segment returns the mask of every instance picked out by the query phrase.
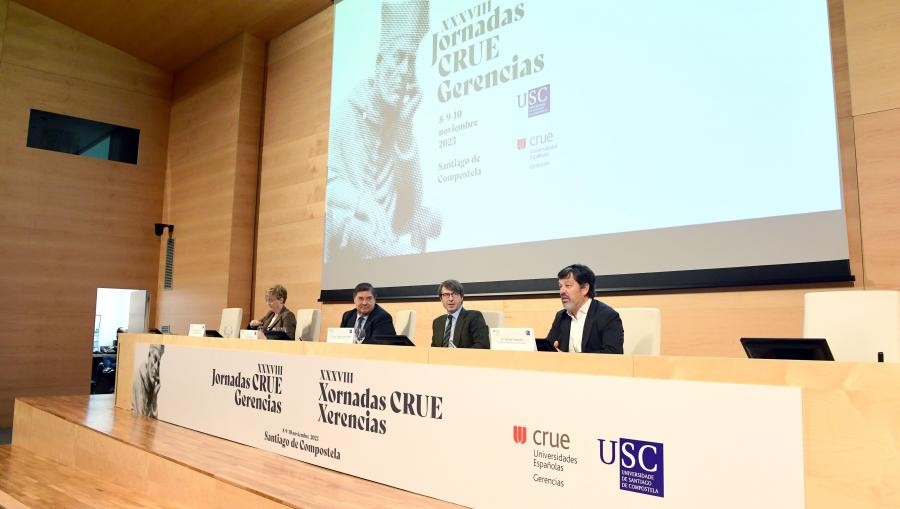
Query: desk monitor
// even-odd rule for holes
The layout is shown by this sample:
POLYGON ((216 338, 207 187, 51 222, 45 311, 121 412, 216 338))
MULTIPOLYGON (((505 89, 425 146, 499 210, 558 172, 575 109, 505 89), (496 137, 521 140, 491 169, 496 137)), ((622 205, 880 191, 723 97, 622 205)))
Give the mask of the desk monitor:
POLYGON ((536 338, 535 340, 537 351, 558 352, 558 350, 552 346, 552 345, 547 339, 543 338, 536 338))
POLYGON ((826 340, 822 338, 741 338, 741 342, 748 358, 803 360, 816 360, 833 361, 834 358, 826 340))
POLYGON ((375 344, 382 345, 405 346, 415 346, 413 342, 405 335, 377 335, 365 338, 362 342, 362 344, 375 344))
POLYGON ((275 331, 263 330, 266 339, 271 340, 293 340, 295 339, 286 334, 286 332, 279 330, 275 331))
POLYGON ((220 338, 224 337, 216 330, 207 329, 204 333, 205 337, 220 338))

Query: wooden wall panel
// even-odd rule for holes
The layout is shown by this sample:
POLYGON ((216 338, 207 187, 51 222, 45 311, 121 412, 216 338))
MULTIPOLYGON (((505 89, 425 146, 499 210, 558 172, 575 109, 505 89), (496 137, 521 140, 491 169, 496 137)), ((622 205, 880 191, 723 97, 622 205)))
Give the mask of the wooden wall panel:
POLYGON ((854 287, 861 290, 864 286, 864 266, 862 256, 861 224, 855 146, 850 76, 848 60, 845 8, 843 0, 828 0, 828 7, 830 28, 836 109, 838 120, 838 129, 843 198, 848 234, 848 249, 852 274, 856 276, 854 287))
POLYGON ((250 312, 253 272, 259 169, 260 137, 264 90, 266 46, 262 41, 246 34, 243 41, 241 97, 239 109, 238 134, 233 209, 232 237, 229 264, 228 307, 242 307, 245 314, 250 312))
POLYGON ((130 90, 167 99, 170 95, 171 74, 110 46, 101 43, 73 29, 66 27, 60 23, 11 1, 8 16, 14 22, 8 23, 5 43, 7 54, 3 56, 7 62, 30 68, 81 79, 117 88, 130 90))
MULTIPOLYGON (((323 12, 271 42, 268 51, 265 115, 260 176, 260 194, 257 237, 253 315, 258 318, 265 313, 265 303, 262 297, 266 289, 277 283, 284 284, 288 290, 287 306, 291 309, 320 307, 318 303, 324 221, 325 182, 327 162, 327 138, 330 92, 333 7, 323 12)), ((322 326, 334 325, 325 320, 322 326)))
POLYGON ((897 78, 900 73, 900 4, 895 0, 845 0, 844 7, 848 45, 848 53, 853 110, 853 115, 859 115, 896 108, 900 107, 900 89, 897 78))
POLYGON ((0 283, 0 305, 13 324, 0 332, 0 428, 10 424, 13 397, 18 395, 89 392, 90 384, 90 360, 97 287, 154 289, 157 281, 158 240, 153 234, 152 225, 159 220, 162 202, 171 78, 163 72, 18 5, 4 0, 0 4, 2 51, 0 62, 0 203, 4 203, 0 219, 0 283), (137 128, 141 131, 139 161, 136 166, 25 147, 30 109, 34 108, 137 128))
POLYGON ((200 3, 175 0, 131 1, 111 0, 92 0, 88 2, 63 2, 59 0, 19 0, 26 7, 45 14, 65 24, 171 72, 175 72, 187 67, 238 33, 246 32, 264 40, 269 40, 331 5, 332 0, 204 0, 200 3))
POLYGON ((897 78, 900 73, 900 3, 889 0, 847 0, 845 4, 847 43, 854 118, 853 122, 859 191, 859 201, 865 286, 869 289, 900 289, 900 208, 897 198, 900 191, 900 173, 896 170, 900 157, 900 83, 897 78))
POLYGON ((852 103, 850 93, 850 76, 848 64, 847 46, 845 25, 844 0, 828 0, 828 6, 832 52, 832 62, 835 85, 836 106, 838 118, 842 119, 852 116, 852 103))
MULTIPOLYGON (((323 329, 338 324, 342 313, 352 304, 317 304, 320 280, 326 168, 333 8, 328 10, 272 41, 269 50, 261 176, 254 315, 261 315, 266 308, 259 298, 265 288, 279 281, 289 288, 291 308, 317 307, 323 310, 323 329)), ((743 356, 738 340, 742 336, 799 336, 802 332, 803 293, 823 287, 790 287, 648 294, 600 297, 615 307, 660 307, 663 318, 663 354, 675 355, 743 356)), ((840 0, 829 1, 842 159, 844 192, 852 272, 859 277, 855 287, 862 288, 864 270, 860 229, 860 206, 858 192, 849 71, 847 67, 847 47, 853 44, 845 37, 844 6, 840 0)), ((521 298, 497 300, 468 300, 467 306, 474 309, 503 309, 507 326, 532 326, 540 336, 546 333, 560 303, 557 298, 521 298)), ((416 342, 421 345, 430 342, 430 321, 443 310, 436 299, 432 302, 380 303, 391 313, 404 309, 417 310, 416 342)))
POLYGON ((855 118, 860 195, 860 203, 862 210, 862 232, 864 244, 864 261, 866 268, 866 287, 872 289, 900 289, 900 168, 900 109, 859 116, 855 118))
POLYGON ((863 245, 861 227, 860 200, 856 153, 856 144, 853 117, 838 118, 838 130, 840 141, 840 149, 843 199, 847 226, 848 248, 851 273, 857 278, 852 285, 857 289, 864 289, 865 277, 865 265, 863 261, 863 245))
MULTIPOLYGON (((175 332, 186 333, 190 323, 206 323, 209 328, 218 328, 222 308, 241 307, 248 315, 250 306, 258 169, 258 154, 265 59, 265 43, 252 36, 241 33, 176 75, 171 113, 164 222, 175 225, 175 260, 173 274, 173 290, 164 290, 159 280, 160 303, 154 323, 160 326, 167 325, 175 332)), ((165 262, 163 256, 160 260, 161 271, 165 262)))
POLYGON ((3 42, 5 32, 6 20, 9 2, 8 0, 0 0, 0 60, 2 60, 2 56, 3 42))

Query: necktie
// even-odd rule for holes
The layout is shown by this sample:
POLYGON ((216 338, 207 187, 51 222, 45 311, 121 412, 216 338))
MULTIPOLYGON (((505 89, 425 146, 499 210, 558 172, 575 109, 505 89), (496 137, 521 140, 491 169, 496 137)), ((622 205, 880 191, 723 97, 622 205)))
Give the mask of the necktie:
POLYGON ((451 335, 452 329, 453 315, 448 315, 447 319, 446 326, 444 333, 443 340, 444 345, 450 348, 454 348, 457 347, 453 344, 451 335))
POLYGON ((354 332, 357 339, 356 343, 361 343, 365 336, 365 332, 362 326, 365 316, 359 316, 357 320, 355 330, 354 332))

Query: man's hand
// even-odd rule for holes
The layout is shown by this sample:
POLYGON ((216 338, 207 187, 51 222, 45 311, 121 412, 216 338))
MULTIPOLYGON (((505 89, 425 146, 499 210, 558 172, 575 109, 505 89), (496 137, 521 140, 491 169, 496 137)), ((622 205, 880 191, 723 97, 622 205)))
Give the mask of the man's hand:
POLYGON ((401 125, 405 123, 411 123, 412 119, 420 104, 422 99, 422 92, 417 83, 410 83, 406 85, 406 89, 400 100, 398 119, 400 121, 401 125))
POLYGON ((400 159, 409 159, 414 157, 414 142, 412 121, 413 117, 421 102, 422 94, 420 87, 416 83, 411 83, 407 85, 405 93, 401 96, 397 114, 397 124, 394 141, 396 152, 400 159))

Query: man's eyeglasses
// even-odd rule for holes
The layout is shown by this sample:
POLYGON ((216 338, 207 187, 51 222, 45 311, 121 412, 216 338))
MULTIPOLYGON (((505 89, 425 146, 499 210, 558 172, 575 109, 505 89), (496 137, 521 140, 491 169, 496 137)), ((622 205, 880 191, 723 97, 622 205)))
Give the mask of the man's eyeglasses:
POLYGON ((449 293, 447 292, 442 292, 444 293, 440 293, 440 298, 443 299, 449 299, 450 297, 459 298, 460 294, 456 292, 449 293))

